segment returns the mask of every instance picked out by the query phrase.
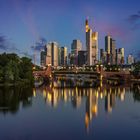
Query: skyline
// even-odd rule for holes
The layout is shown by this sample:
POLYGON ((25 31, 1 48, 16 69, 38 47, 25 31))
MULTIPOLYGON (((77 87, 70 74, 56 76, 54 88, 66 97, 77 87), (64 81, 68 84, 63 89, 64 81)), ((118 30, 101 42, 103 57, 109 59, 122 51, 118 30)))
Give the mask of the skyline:
POLYGON ((70 51, 72 40, 75 39, 80 39, 85 49, 85 19, 89 16, 89 22, 94 31, 99 32, 99 49, 104 48, 105 44, 104 39, 107 34, 111 35, 113 39, 115 39, 117 44, 117 48, 125 48, 126 55, 131 54, 129 53, 135 54, 139 51, 139 47, 140 41, 139 42, 140 28, 140 11, 139 6, 140 2, 133 0, 128 0, 126 4, 126 0, 120 0, 116 1, 108 0, 104 2, 103 0, 89 0, 88 2, 85 0, 76 0, 78 1, 70 0, 56 0, 42 0, 38 1, 32 0, 1 0, 0 11, 0 16, 2 19, 0 23, 0 51, 11 51, 23 54, 33 54, 31 47, 37 42, 40 37, 46 38, 47 42, 54 41, 58 42, 62 46, 67 46, 70 51), (7 46, 2 44, 3 42, 9 45, 7 46))

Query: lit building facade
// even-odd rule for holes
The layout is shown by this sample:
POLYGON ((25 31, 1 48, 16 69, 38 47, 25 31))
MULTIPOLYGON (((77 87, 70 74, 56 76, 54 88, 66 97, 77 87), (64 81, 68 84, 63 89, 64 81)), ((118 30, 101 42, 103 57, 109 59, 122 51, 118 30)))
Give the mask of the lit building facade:
POLYGON ((66 66, 67 64, 67 55, 68 57, 67 51, 67 47, 61 47, 60 49, 61 51, 60 55, 61 53, 60 59, 61 57, 60 62, 61 62, 60 65, 62 66, 66 66))
POLYGON ((46 65, 52 64, 50 65, 54 66, 58 66, 58 54, 59 48, 58 43, 54 42, 51 42, 47 44, 46 50, 47 52, 46 51, 47 56, 46 57, 46 65))
POLYGON ((107 60, 107 53, 108 52, 104 51, 104 49, 100 49, 100 59, 102 64, 106 64, 107 60))
POLYGON ((127 60, 127 64, 130 65, 134 63, 134 57, 132 55, 128 55, 127 60))
POLYGON ((105 38, 105 50, 107 54, 107 60, 106 58, 107 62, 105 63, 109 64, 114 65, 116 64, 116 45, 115 40, 112 39, 110 35, 107 35, 105 38))
POLYGON ((85 23, 86 37, 86 42, 87 56, 87 65, 92 66, 90 65, 95 65, 97 63, 98 59, 98 32, 93 32, 91 28, 89 26, 88 21, 87 19, 85 23))
POLYGON ((120 55, 121 53, 121 63, 119 64, 124 64, 125 63, 124 56, 125 55, 124 52, 124 48, 119 48, 118 52, 119 52, 120 55))
POLYGON ((122 48, 116 49, 116 41, 114 39, 113 40, 111 36, 107 35, 105 38, 105 52, 102 48, 100 51, 100 59, 102 64, 113 65, 123 65, 125 63, 124 58, 125 52, 124 48, 122 48))
POLYGON ((76 65, 78 65, 78 50, 79 52, 82 48, 82 44, 80 40, 73 40, 72 44, 71 45, 71 64, 76 65))
POLYGON ((110 50, 111 56, 111 61, 110 61, 112 65, 115 65, 116 63, 116 41, 112 39, 111 40, 111 46, 110 50))
POLYGON ((108 54, 112 53, 111 52, 111 43, 112 39, 109 35, 105 37, 105 50, 107 53, 108 54))

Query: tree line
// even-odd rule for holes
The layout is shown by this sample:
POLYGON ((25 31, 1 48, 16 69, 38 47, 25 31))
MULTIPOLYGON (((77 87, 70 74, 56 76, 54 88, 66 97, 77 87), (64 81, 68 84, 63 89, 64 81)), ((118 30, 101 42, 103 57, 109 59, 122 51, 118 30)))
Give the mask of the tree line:
POLYGON ((26 57, 22 57, 20 58, 17 54, 13 53, 8 54, 6 53, 2 53, 4 54, 0 54, 0 83, 2 84, 6 83, 15 84, 19 82, 28 83, 33 83, 32 64, 31 59, 30 59, 26 57))

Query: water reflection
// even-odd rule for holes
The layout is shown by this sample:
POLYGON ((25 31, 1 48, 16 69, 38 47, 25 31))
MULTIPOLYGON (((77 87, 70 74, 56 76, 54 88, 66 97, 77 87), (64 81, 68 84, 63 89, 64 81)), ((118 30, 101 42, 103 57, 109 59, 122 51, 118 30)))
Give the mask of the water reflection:
POLYGON ((4 114, 7 114, 9 112, 13 114, 17 113, 17 111, 19 110, 20 104, 22 108, 26 108, 31 106, 32 104, 32 88, 30 87, 31 88, 23 87, 1 87, 0 90, 0 112, 4 114))
MULTIPOLYGON (((126 98, 128 94, 136 101, 139 102, 140 100, 140 86, 138 85, 121 86, 117 87, 118 86, 112 87, 103 85, 99 87, 89 88, 80 88, 76 87, 72 88, 53 88, 51 84, 50 86, 45 86, 38 88, 26 87, 4 88, 4 87, 0 89, 0 113, 6 114, 8 113, 15 114, 19 111, 20 107, 22 109, 29 107, 31 108, 33 103, 37 104, 37 105, 33 107, 37 110, 41 107, 34 101, 42 102, 42 98, 45 102, 45 107, 46 109, 46 104, 51 108, 57 110, 57 109, 62 113, 59 109, 63 107, 61 103, 70 104, 70 108, 72 108, 77 111, 78 109, 82 110, 82 112, 78 117, 82 115, 82 122, 79 123, 81 123, 85 126, 86 130, 86 132, 90 132, 90 127, 93 123, 99 116, 104 111, 107 115, 111 115, 114 109, 118 104, 120 101, 122 102, 126 101, 126 98), (41 99, 37 98, 41 96, 41 99)), ((71 109, 70 112, 71 114, 71 109)), ((48 114, 50 113, 49 111, 48 114)), ((62 112, 65 113, 67 112, 62 112)), ((50 115, 52 118, 51 114, 50 115)), ((70 118, 73 119, 75 118, 70 118)))
POLYGON ((89 127, 93 120, 93 118, 97 117, 100 112, 99 113, 98 107, 99 109, 99 103, 98 105, 99 100, 103 100, 104 102, 104 109, 107 113, 111 114, 111 113, 117 102, 116 101, 116 100, 125 101, 125 97, 126 93, 133 93, 134 100, 140 101, 140 89, 137 89, 135 86, 129 87, 122 86, 118 87, 105 87, 101 86, 103 87, 91 88, 76 88, 78 87, 72 88, 58 88, 44 87, 35 90, 41 90, 42 95, 46 102, 46 103, 52 107, 58 108, 57 107, 60 101, 68 103, 70 101, 74 109, 75 108, 79 108, 84 100, 85 102, 85 116, 83 121, 87 130, 87 132, 89 131, 89 127), (133 90, 135 92, 129 92, 133 90))
POLYGON ((132 87, 131 85, 131 88, 130 88, 133 93, 134 102, 135 101, 136 101, 140 102, 140 85, 135 85, 135 83, 132 87))

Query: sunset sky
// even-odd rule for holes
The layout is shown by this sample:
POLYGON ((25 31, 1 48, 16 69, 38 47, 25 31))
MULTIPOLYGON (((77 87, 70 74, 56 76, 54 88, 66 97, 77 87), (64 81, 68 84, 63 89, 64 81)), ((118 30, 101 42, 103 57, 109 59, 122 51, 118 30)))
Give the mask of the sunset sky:
POLYGON ((90 25, 94 30, 99 32, 99 49, 104 47, 104 37, 108 34, 112 36, 112 38, 116 40, 116 44, 117 48, 124 47, 126 51, 126 56, 130 53, 136 54, 140 49, 140 0, 0 0, 0 50, 1 52, 5 51, 10 52, 16 52, 20 54, 27 54, 32 55, 31 45, 32 46, 36 44, 40 37, 46 38, 47 42, 53 41, 57 41, 61 46, 67 45, 70 51, 70 47, 73 39, 80 39, 83 44, 83 49, 85 49, 85 30, 84 26, 86 17, 90 18, 89 19, 90 25))

